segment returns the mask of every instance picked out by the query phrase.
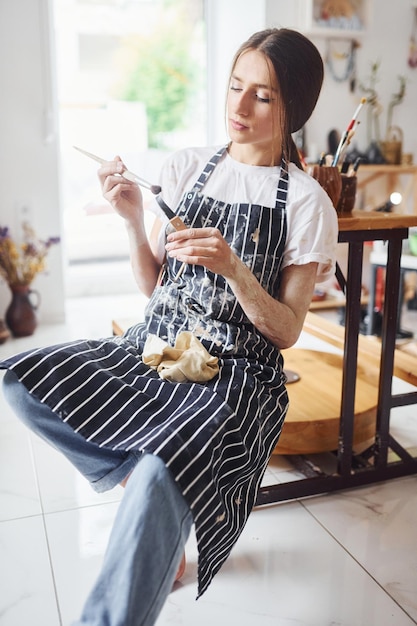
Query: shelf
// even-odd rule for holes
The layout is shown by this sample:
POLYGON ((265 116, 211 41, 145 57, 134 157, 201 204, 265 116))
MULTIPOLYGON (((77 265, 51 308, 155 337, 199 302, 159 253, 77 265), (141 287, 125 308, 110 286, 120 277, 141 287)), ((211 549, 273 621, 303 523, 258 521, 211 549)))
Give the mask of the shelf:
POLYGON ((399 213, 417 214, 417 165, 363 165, 358 169, 357 196, 357 203, 359 198, 360 193, 364 194, 361 204, 363 206, 370 204, 373 208, 386 202, 393 191, 399 191, 402 195, 402 202, 394 209, 399 213))
MULTIPOLYGON (((340 308, 345 307, 346 302, 344 296, 336 297, 328 295, 324 299, 318 300, 313 300, 310 304, 309 309, 310 311, 327 310, 336 309, 340 308)), ((367 306, 368 302, 368 296, 361 297, 361 306, 367 306)))
POLYGON ((379 164, 381 165, 373 164, 363 164, 360 168, 360 172, 365 172, 379 174, 394 174, 398 175, 405 174, 410 174, 417 175, 417 165, 405 165, 379 164))

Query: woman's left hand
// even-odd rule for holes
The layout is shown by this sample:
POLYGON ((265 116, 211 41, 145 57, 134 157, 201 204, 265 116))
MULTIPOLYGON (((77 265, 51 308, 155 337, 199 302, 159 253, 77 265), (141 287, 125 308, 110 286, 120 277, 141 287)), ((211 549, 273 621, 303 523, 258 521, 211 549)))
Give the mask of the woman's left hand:
POLYGON ((168 255, 188 264, 201 265, 205 267, 209 270, 226 278, 232 277, 239 262, 238 258, 223 237, 217 228, 206 227, 204 228, 191 228, 178 231, 169 234, 167 238, 166 250, 168 255))
POLYGON ((309 307, 314 288, 318 264, 313 262, 303 265, 291 265, 283 269, 281 278, 280 291, 277 299, 268 294, 251 271, 236 255, 216 228, 191 228, 174 232, 168 235, 166 247, 167 254, 185 263, 202 265, 214 273, 224 276, 248 318, 260 332, 270 339, 279 349, 290 348, 299 337, 306 313, 309 307))

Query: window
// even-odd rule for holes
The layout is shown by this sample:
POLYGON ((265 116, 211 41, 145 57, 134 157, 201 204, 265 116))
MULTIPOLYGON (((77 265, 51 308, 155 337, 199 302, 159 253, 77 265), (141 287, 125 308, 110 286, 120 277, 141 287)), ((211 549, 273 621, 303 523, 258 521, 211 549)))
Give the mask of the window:
MULTIPOLYGON (((109 279, 109 263, 128 261, 127 239, 123 222, 102 197, 96 173, 99 166, 75 150, 74 145, 109 160, 118 153, 130 169, 151 182, 156 182, 162 162, 169 152, 181 147, 206 143, 206 51, 203 0, 71 0, 65 3, 55 0, 54 12, 59 110, 62 200, 64 212, 65 239, 68 263, 68 285, 71 295, 80 295, 80 275, 86 277, 95 265, 94 287, 104 292, 112 289, 109 279), (76 281, 70 278, 75 271, 76 281)), ((149 204, 153 197, 144 189, 145 204, 149 204)))

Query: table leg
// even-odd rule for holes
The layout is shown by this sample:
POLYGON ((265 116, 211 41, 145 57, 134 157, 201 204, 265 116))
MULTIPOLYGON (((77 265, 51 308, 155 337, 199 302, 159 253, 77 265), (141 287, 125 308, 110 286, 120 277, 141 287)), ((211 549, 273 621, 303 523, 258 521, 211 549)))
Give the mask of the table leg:
POLYGON ((389 425, 392 402, 392 378, 395 350, 401 275, 400 262, 402 247, 402 239, 398 238, 388 241, 388 254, 385 284, 384 311, 382 324, 381 343, 381 353, 377 415, 375 447, 375 464, 377 468, 385 467, 387 463, 389 440, 389 425))
POLYGON ((356 381, 358 348, 358 339, 361 316, 361 297, 363 253, 363 241, 349 242, 348 253, 348 265, 346 291, 345 336, 344 345, 344 360, 342 382, 341 415, 340 423, 338 457, 338 471, 340 475, 346 477, 351 474, 352 466, 353 438, 355 406, 356 381))
POLYGON ((373 264, 371 266, 370 286, 369 290, 368 313, 368 319, 366 333, 368 335, 373 335, 375 332, 375 296, 377 276, 378 266, 373 264))

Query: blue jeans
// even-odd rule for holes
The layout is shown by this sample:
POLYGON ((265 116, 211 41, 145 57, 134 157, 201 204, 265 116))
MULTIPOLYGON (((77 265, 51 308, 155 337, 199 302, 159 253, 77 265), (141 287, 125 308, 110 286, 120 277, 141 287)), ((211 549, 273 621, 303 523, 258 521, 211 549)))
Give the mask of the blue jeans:
POLYGON ((153 455, 134 452, 112 451, 87 441, 64 422, 45 405, 29 394, 13 372, 7 371, 3 382, 4 394, 16 413, 29 428, 62 452, 90 482, 95 490, 104 491, 113 487, 131 473, 113 525, 101 572, 86 602, 80 619, 73 626, 153 626, 172 587, 192 525, 191 512, 169 471, 161 459, 153 455))

